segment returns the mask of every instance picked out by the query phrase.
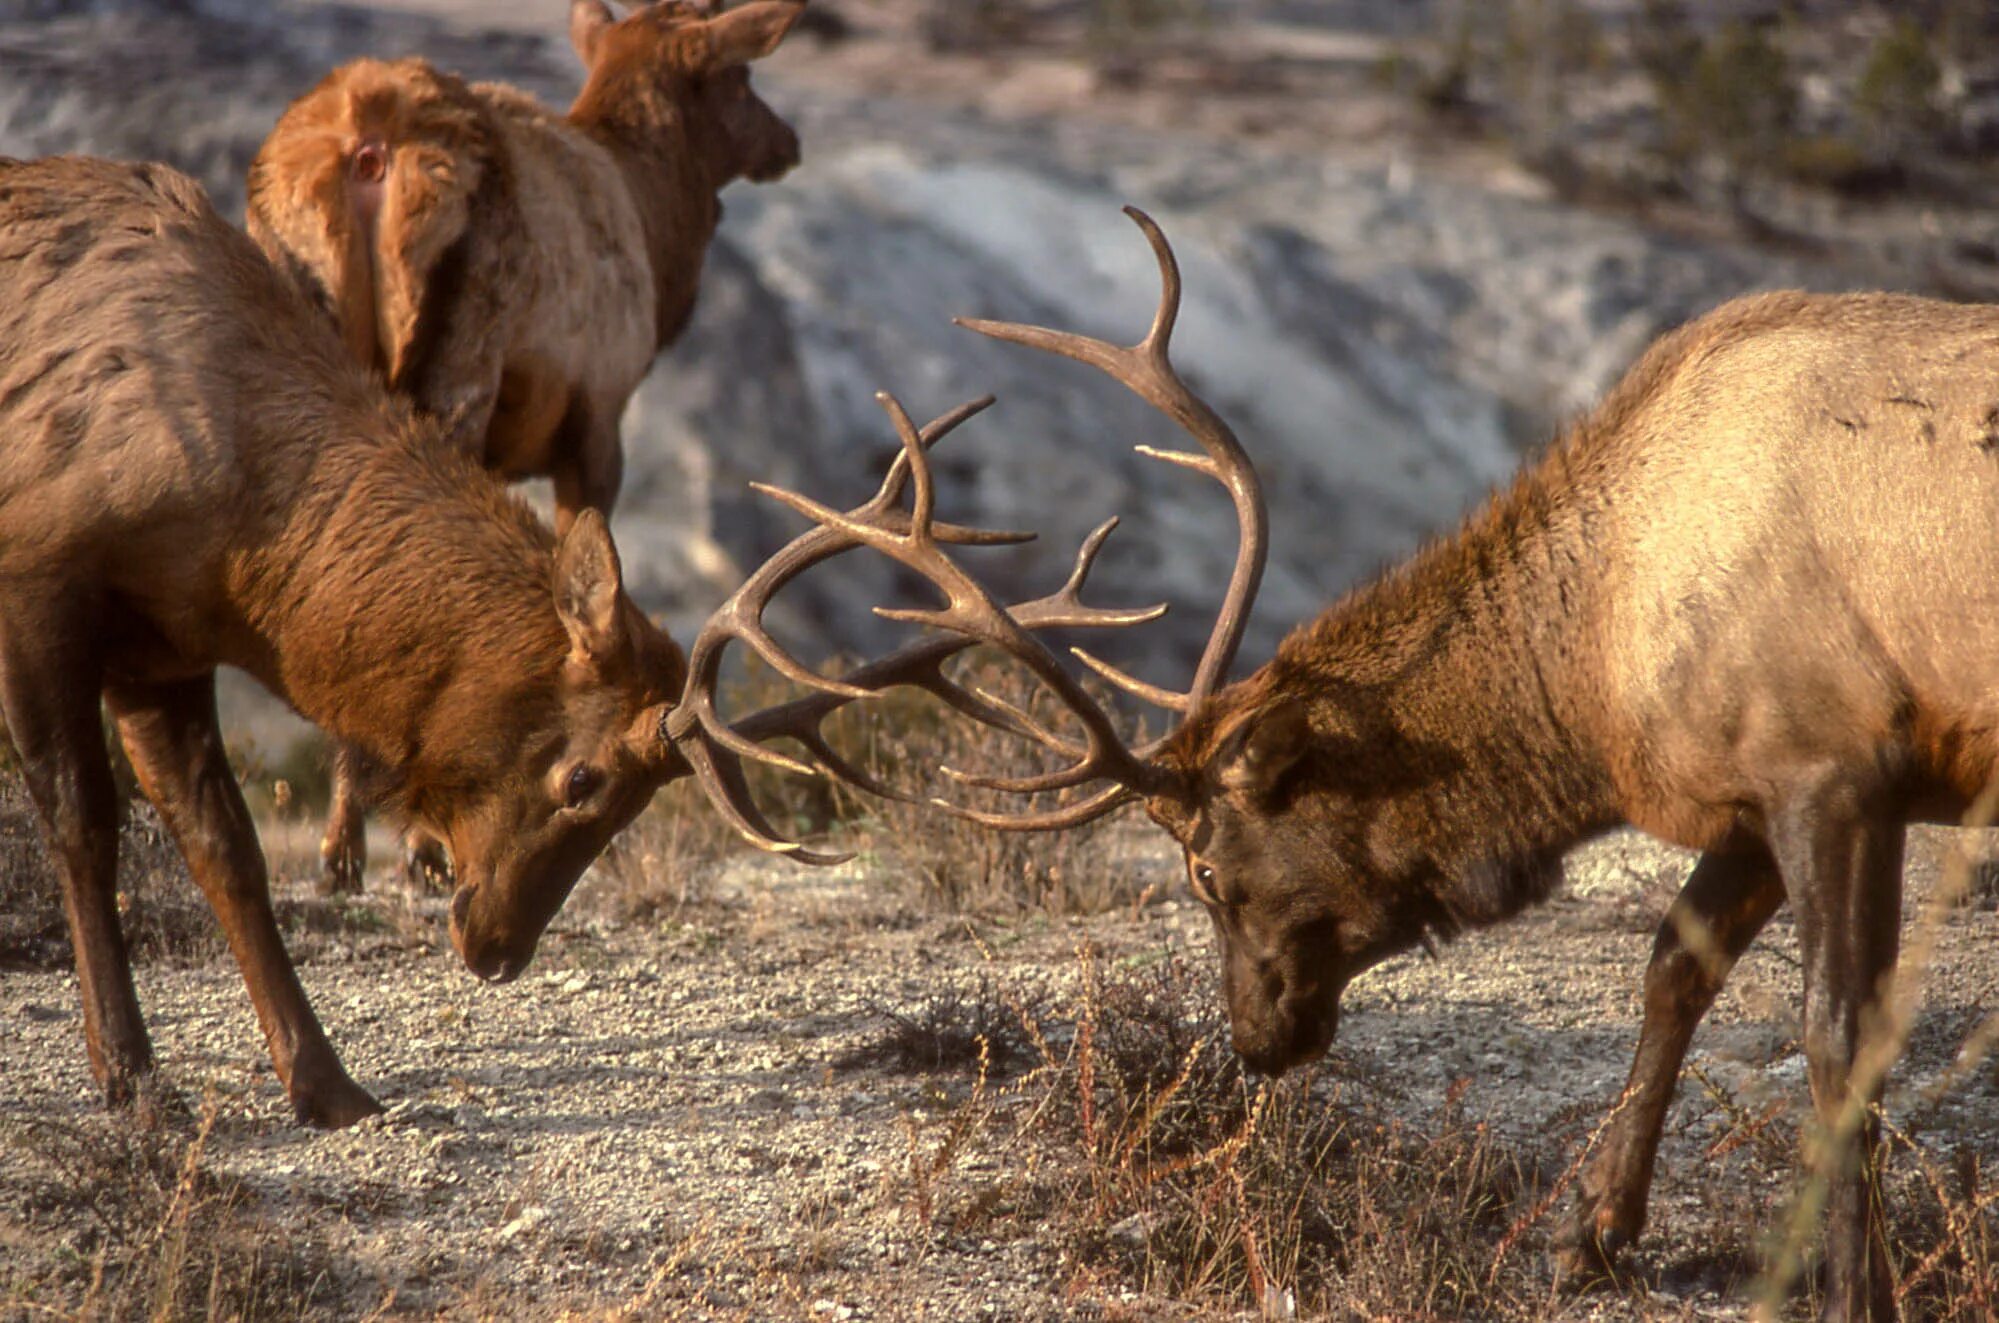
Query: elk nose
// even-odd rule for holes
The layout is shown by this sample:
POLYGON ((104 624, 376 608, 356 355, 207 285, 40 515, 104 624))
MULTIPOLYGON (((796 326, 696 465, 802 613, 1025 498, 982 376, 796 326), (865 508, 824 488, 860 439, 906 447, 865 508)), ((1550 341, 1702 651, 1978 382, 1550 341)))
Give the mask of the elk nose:
POLYGON ((450 907, 450 931, 452 940, 468 970, 484 981, 495 984, 508 982, 518 977, 531 960, 531 953, 525 956, 507 952, 494 942, 483 940, 469 930, 472 904, 476 893, 476 886, 465 884, 456 889, 450 907))

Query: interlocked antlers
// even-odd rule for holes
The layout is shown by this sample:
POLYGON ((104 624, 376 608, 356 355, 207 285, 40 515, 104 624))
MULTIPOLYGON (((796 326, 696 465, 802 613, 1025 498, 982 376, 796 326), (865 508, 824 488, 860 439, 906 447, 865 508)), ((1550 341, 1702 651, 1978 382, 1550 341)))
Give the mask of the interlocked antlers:
MULTIPOLYGON (((687 690, 662 727, 717 806, 752 843, 813 863, 837 863, 850 856, 812 852, 776 833, 749 793, 742 760, 747 758, 803 773, 822 771, 879 797, 905 797, 835 753, 822 733, 825 719, 849 702, 901 685, 920 688, 973 719, 1042 745, 1067 764, 1039 775, 1008 778, 942 769, 960 783, 1009 793, 1033 794, 1109 782, 1093 795, 1046 812, 986 813, 935 800, 945 810, 996 828, 1052 831, 1088 822, 1142 795, 1160 782, 1153 758, 1165 738, 1134 749, 1122 740, 1112 717, 1036 635, 1047 629, 1132 626, 1161 616, 1165 606, 1125 609, 1091 608, 1080 599, 1087 577, 1117 520, 1107 520, 1084 541, 1068 579, 1055 594, 1005 607, 950 558, 946 546, 1016 544, 1034 535, 937 523, 929 448, 993 400, 970 401, 919 430, 898 401, 879 394, 904 446, 872 500, 843 514, 800 495, 756 483, 756 488, 816 523, 760 567, 711 618, 692 644, 687 690), (927 609, 875 608, 884 617, 942 631, 834 679, 820 676, 786 652, 760 621, 773 593, 814 564, 866 545, 919 573, 942 593, 946 605, 927 609), (982 642, 1019 661, 1076 717, 1082 742, 1059 736, 1015 706, 955 682, 942 670, 947 659, 982 642), (723 651, 738 640, 810 694, 731 723, 722 719, 714 700, 723 651), (816 766, 772 750, 762 742, 783 735, 803 744, 816 766), (900 510, 903 492, 914 486, 911 511, 900 510)), ((1194 437, 1204 454, 1138 448, 1140 453, 1205 474, 1226 486, 1236 509, 1240 545, 1229 586, 1190 688, 1182 694, 1142 682, 1078 648, 1075 656, 1105 681, 1184 717, 1221 684, 1238 647, 1267 556, 1267 520, 1254 468, 1230 429, 1179 377, 1168 357, 1182 289, 1178 266, 1163 234, 1149 216, 1126 208, 1154 248, 1163 289, 1151 331, 1136 345, 1126 348, 1083 336, 1008 323, 963 319, 958 323, 983 334, 1069 357, 1096 367, 1172 418, 1194 437)))

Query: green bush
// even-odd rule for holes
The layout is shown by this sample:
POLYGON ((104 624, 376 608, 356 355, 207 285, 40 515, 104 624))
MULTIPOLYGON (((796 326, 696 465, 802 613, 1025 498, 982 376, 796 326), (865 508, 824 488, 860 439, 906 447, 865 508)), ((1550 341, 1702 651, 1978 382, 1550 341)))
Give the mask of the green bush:
POLYGON ((1918 139, 1934 136, 1944 125, 1937 98, 1941 80, 1941 68, 1923 26, 1914 19, 1903 18, 1877 42, 1855 89, 1854 106, 1861 121, 1891 150, 1918 139))

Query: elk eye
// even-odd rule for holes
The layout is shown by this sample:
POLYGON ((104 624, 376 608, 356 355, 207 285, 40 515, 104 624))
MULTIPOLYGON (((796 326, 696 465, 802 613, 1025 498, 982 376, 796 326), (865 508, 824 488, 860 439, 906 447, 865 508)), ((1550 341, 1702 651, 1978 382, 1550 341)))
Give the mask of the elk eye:
POLYGON ((1194 876, 1197 888, 1202 894, 1202 898, 1211 902, 1218 901, 1215 885, 1216 875, 1212 866, 1201 864, 1194 869, 1194 876))
POLYGON ((564 784, 565 806, 571 809, 580 808, 591 796, 597 787, 598 779, 595 770, 587 764, 579 763, 569 773, 564 784))

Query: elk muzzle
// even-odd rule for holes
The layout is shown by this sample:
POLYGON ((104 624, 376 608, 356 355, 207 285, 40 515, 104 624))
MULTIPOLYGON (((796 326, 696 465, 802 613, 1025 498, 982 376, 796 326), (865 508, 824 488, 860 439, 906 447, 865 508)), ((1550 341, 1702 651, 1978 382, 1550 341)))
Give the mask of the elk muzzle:
POLYGON ((525 942, 474 920, 479 898, 479 887, 473 883, 463 883, 456 889, 450 908, 449 931, 454 947, 469 970, 483 981, 495 984, 506 983, 518 977, 531 961, 538 942, 538 932, 529 936, 525 942))
POLYGON ((1230 1016, 1232 1044, 1240 1057, 1255 1071, 1275 1077, 1322 1056, 1330 1047, 1338 1030, 1340 981, 1300 976, 1299 970, 1281 968, 1247 968, 1230 953, 1224 959, 1224 993, 1230 1016))

